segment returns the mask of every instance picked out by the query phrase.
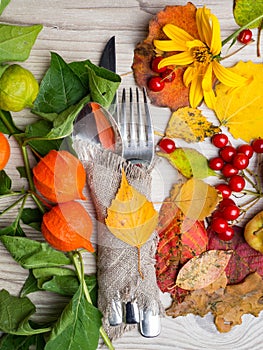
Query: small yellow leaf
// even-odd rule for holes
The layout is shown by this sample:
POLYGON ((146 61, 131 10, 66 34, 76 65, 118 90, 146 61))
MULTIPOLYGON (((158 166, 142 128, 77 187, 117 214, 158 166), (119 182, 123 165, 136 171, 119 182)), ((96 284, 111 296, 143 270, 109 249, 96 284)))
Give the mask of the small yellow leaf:
MULTIPOLYGON (((120 187, 116 195, 107 211, 107 215, 105 222, 108 228, 113 235, 131 246, 136 247, 139 255, 141 246, 146 243, 157 226, 158 218, 158 214, 153 205, 144 195, 139 192, 132 186, 128 183, 124 170, 122 173, 122 178, 120 187)), ((138 269, 141 275, 140 267, 140 263, 138 269)), ((138 257, 140 261, 140 256, 138 257)))
POLYGON ((178 109, 172 114, 165 131, 165 136, 171 138, 180 138, 188 142, 195 142, 204 141, 205 137, 211 137, 216 133, 220 132, 220 128, 216 126, 209 122, 205 116, 203 116, 200 110, 188 107, 178 109))
POLYGON ((245 63, 246 62, 239 61, 234 67, 230 68, 232 71, 244 76, 252 78, 250 84, 244 87, 232 90, 228 87, 221 83, 216 86, 216 95, 215 112, 222 125, 227 127, 234 138, 242 138, 244 141, 249 142, 255 138, 263 137, 263 120, 262 116, 263 104, 263 81, 262 77, 263 73, 263 64, 257 64, 250 61, 245 63))
POLYGON ((183 184, 178 194, 175 199, 177 205, 188 218, 195 220, 203 220, 210 215, 217 205, 220 199, 217 192, 215 188, 201 180, 195 178, 191 178, 183 184))
POLYGON ((219 277, 224 271, 231 257, 233 251, 217 250, 209 250, 189 260, 180 270, 177 277, 176 281, 176 285, 183 289, 190 290, 194 290, 204 288, 206 287, 218 279, 219 277))

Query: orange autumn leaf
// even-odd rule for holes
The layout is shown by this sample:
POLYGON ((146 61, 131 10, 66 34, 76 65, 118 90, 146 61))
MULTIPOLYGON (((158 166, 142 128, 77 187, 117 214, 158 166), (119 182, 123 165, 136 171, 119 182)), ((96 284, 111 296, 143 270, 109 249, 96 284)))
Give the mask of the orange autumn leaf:
POLYGON ((248 77, 251 77, 251 81, 248 86, 230 91, 228 87, 221 83, 216 86, 216 95, 215 112, 222 125, 228 127, 229 131, 235 139, 242 138, 244 141, 249 142, 253 139, 263 137, 263 121, 262 117, 263 101, 263 81, 262 77, 263 71, 263 64, 257 64, 250 61, 245 63, 245 62, 240 61, 233 67, 229 69, 234 72, 238 72, 238 74, 248 77))
MULTIPOLYGON (((147 87, 147 83, 150 78, 157 75, 151 69, 151 62, 156 53, 155 48, 153 44, 153 40, 158 39, 167 39, 162 29, 168 23, 173 24, 183 29, 195 38, 199 39, 196 21, 196 8, 192 3, 188 2, 185 6, 166 6, 164 10, 156 14, 149 23, 149 32, 147 38, 138 44, 134 50, 133 69, 135 79, 138 86, 146 88, 149 98, 154 105, 168 107, 172 110, 189 105, 189 101, 188 97, 189 93, 189 89, 183 82, 183 76, 185 69, 180 67, 175 70, 175 79, 171 82, 165 85, 163 90, 159 92, 150 91, 147 87)), ((174 69, 174 66, 168 67, 174 69)))
MULTIPOLYGON (((125 172, 122 170, 122 177, 120 187, 116 195, 107 211, 107 215, 105 222, 111 233, 116 237, 129 245, 138 249, 138 255, 140 254, 140 249, 149 239, 156 227, 158 219, 158 214, 153 205, 147 198, 128 183, 125 172)), ((138 268, 140 275, 141 273, 139 263, 138 268)), ((138 261, 140 262, 140 256, 138 256, 138 261)))
POLYGON ((216 281, 225 269, 232 255, 232 251, 218 250, 208 250, 200 255, 192 258, 181 268, 178 274, 176 281, 176 285, 186 290, 194 290, 204 288, 216 281))

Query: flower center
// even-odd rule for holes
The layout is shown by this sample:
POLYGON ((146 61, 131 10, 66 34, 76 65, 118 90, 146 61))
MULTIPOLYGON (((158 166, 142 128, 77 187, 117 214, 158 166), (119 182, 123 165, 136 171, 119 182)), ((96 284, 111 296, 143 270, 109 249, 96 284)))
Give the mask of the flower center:
POLYGON ((192 49, 192 53, 194 60, 205 65, 211 62, 212 60, 212 55, 207 47, 195 47, 192 49))

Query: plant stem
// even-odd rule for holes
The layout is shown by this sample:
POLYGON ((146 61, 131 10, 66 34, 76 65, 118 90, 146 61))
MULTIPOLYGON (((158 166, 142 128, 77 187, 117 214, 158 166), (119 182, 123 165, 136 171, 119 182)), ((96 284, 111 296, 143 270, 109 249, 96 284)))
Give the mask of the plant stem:
MULTIPOLYGON (((74 264, 80 283, 82 283, 84 289, 84 293, 87 300, 91 305, 92 303, 92 302, 86 283, 84 277, 84 265, 81 253, 78 250, 77 253, 73 254, 72 255, 73 264, 74 264)), ((105 344, 110 350, 114 350, 113 344, 111 342, 107 334, 103 328, 104 327, 100 327, 100 334, 105 344)))

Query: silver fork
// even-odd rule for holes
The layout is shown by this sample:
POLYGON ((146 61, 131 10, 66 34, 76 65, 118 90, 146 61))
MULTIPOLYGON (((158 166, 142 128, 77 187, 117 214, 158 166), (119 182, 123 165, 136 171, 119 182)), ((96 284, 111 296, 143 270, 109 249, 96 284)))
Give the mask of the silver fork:
POLYGON ((123 143, 123 157, 127 160, 137 163, 143 163, 148 166, 152 163, 154 155, 154 134, 152 120, 149 108, 145 89, 143 89, 143 102, 140 101, 140 96, 139 89, 136 87, 135 98, 134 102, 134 95, 131 87, 129 90, 129 104, 126 103, 126 90, 124 87, 123 91, 119 119, 120 127, 123 143))

